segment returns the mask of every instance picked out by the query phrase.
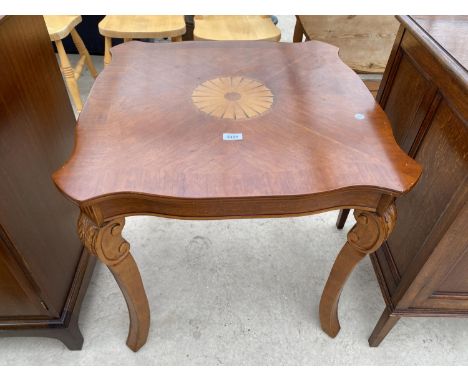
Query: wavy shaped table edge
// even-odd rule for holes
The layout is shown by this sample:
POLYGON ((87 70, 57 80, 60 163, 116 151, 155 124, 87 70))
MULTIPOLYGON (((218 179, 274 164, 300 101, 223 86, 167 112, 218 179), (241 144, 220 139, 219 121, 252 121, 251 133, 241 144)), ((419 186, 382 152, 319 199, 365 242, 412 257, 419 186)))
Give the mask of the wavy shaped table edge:
MULTIPOLYGON (((333 338, 339 333, 338 305, 342 289, 352 271, 362 258, 378 249, 391 233, 395 224, 397 215, 395 204, 396 198, 411 190, 418 181, 420 172, 412 184, 402 192, 369 185, 351 186, 308 195, 252 196, 229 198, 180 198, 131 192, 119 192, 102 195, 86 200, 74 200, 61 189, 57 177, 53 176, 56 185, 62 193, 80 207, 81 212, 78 222, 78 234, 88 250, 99 258, 112 272, 124 296, 129 311, 130 321, 127 345, 132 351, 138 351, 147 341, 150 322, 150 313, 148 301, 138 267, 130 252, 130 244, 121 236, 126 217, 136 215, 152 215, 180 219, 224 219, 278 217, 309 215, 332 210, 354 209, 356 223, 348 233, 346 242, 335 260, 321 297, 319 313, 322 329, 333 338)), ((338 48, 328 45, 337 54, 338 48)))

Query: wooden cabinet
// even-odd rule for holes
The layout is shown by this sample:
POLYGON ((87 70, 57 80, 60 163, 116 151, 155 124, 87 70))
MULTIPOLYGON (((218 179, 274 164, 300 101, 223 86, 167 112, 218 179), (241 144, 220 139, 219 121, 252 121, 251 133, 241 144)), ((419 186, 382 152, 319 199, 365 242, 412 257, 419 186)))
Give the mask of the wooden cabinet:
POLYGON ((377 346, 401 316, 468 316, 468 75, 468 16, 418 16, 413 17, 398 17, 401 24, 378 94, 377 99, 388 115, 393 127, 395 137, 400 146, 424 167, 421 179, 412 191, 397 201, 398 217, 396 226, 388 241, 371 257, 387 307, 369 340, 371 346, 377 346))
POLYGON ((0 336, 48 336, 60 339, 71 349, 81 348, 83 339, 77 325, 78 310, 94 265, 94 259, 89 257, 76 234, 76 222, 79 211, 58 192, 51 179, 51 174, 66 160, 73 148, 75 118, 42 16, 7 16, 0 19, 0 336))

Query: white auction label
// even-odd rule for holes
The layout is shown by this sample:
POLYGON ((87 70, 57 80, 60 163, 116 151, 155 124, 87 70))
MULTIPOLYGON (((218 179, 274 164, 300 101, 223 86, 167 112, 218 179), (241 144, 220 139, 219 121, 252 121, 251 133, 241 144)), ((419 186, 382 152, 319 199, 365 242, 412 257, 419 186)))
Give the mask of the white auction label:
POLYGON ((233 141, 239 140, 243 140, 243 136, 242 133, 223 133, 223 140, 231 141, 235 140, 233 141))

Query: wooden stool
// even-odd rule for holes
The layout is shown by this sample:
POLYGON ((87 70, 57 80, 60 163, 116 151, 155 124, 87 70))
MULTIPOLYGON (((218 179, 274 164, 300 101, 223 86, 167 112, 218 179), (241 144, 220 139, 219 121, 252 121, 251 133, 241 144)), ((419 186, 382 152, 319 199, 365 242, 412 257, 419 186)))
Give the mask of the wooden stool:
POLYGON ((85 63, 94 79, 97 77, 97 72, 89 54, 81 38, 75 28, 82 20, 81 16, 77 15, 67 15, 65 16, 44 16, 45 21, 51 41, 55 42, 60 61, 60 66, 65 78, 67 86, 77 111, 81 113, 82 107, 82 103, 77 82, 82 72, 85 63), (63 46, 62 40, 69 35, 70 34, 75 45, 80 55, 80 59, 74 69, 72 67, 63 46))
POLYGON ((281 33, 280 29, 276 27, 272 21, 270 16, 263 16, 258 15, 254 16, 195 16, 194 40, 254 40, 279 41, 281 37, 281 33))
POLYGON ((182 41, 182 36, 186 30, 184 16, 179 15, 177 16, 106 16, 99 24, 99 33, 105 37, 105 44, 104 65, 110 64, 111 58, 110 47, 112 47, 112 38, 123 38, 125 43, 126 42, 136 38, 171 38, 172 42, 182 41))

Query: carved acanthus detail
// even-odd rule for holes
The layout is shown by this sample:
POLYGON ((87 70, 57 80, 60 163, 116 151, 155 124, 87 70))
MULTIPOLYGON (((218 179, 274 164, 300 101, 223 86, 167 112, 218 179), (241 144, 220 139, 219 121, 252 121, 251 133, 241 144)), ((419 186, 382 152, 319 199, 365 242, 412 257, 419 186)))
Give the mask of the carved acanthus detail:
POLYGON ((370 253, 375 251, 382 245, 383 241, 387 239, 394 227, 396 220, 396 208, 393 202, 381 216, 376 212, 363 211, 359 210, 355 210, 354 215, 357 223, 350 231, 347 237, 349 244, 362 253, 370 253))
POLYGON ((107 265, 115 265, 122 261, 127 256, 130 254, 130 244, 121 236, 125 222, 125 218, 117 218, 107 222, 100 226, 96 225, 86 214, 82 213, 81 214, 78 221, 78 229, 79 237, 90 252, 99 257, 99 259, 107 265))

